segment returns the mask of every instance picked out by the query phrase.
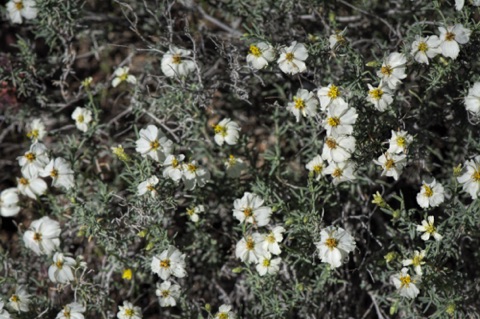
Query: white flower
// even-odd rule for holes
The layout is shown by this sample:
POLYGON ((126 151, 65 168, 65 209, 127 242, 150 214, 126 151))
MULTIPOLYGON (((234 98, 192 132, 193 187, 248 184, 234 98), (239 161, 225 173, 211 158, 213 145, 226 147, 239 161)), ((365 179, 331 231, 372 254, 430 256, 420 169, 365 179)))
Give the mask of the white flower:
POLYGON ((241 158, 238 158, 233 155, 229 155, 229 156, 228 160, 224 163, 226 169, 226 173, 228 177, 233 178, 238 178, 241 174, 241 173, 247 166, 243 161, 241 158))
POLYGON ((28 20, 36 18, 37 12, 36 4, 34 0, 10 0, 6 5, 9 16, 13 23, 22 23, 22 17, 28 20))
POLYGON ((17 215, 20 210, 20 208, 18 205, 19 200, 18 193, 18 189, 16 188, 10 188, 3 190, 0 194, 0 215, 4 217, 12 217, 17 215))
POLYGON ((278 272, 279 270, 279 266, 281 262, 281 258, 276 258, 272 259, 272 257, 270 253, 266 253, 265 255, 261 256, 256 266, 256 269, 261 277, 267 274, 274 274, 278 272))
POLYGON ((229 305, 221 305, 219 308, 219 312, 215 315, 215 319, 235 319, 235 315, 231 310, 232 307, 229 305))
POLYGON ((84 319, 84 315, 82 314, 86 311, 86 307, 76 302, 74 302, 64 306, 62 311, 61 311, 57 314, 56 319, 84 319))
POLYGON ((384 112, 387 108, 393 101, 392 91, 390 90, 388 86, 381 81, 379 85, 376 88, 369 84, 367 84, 369 90, 368 92, 367 101, 373 104, 376 109, 382 112, 384 112))
POLYGON ((304 72, 306 70, 306 66, 304 62, 308 57, 308 51, 303 43, 298 43, 294 41, 289 48, 282 47, 280 50, 280 56, 277 62, 280 68, 284 73, 294 75, 298 73, 304 72))
POLYGON ((66 284, 74 280, 74 275, 72 269, 72 267, 76 265, 76 261, 70 257, 65 257, 63 253, 56 252, 53 257, 53 264, 49 267, 48 272, 49 279, 54 283, 66 284))
POLYGON ((168 77, 174 77, 176 76, 181 77, 186 76, 190 73, 195 69, 195 62, 191 61, 189 57, 191 54, 191 50, 186 50, 180 49, 176 47, 171 47, 169 51, 163 56, 161 63, 161 68, 163 73, 168 77))
POLYGON ((216 125, 213 126, 215 133, 214 139, 217 144, 221 146, 225 142, 230 145, 234 145, 238 142, 240 127, 236 122, 232 121, 228 118, 224 119, 216 125))
POLYGON ((273 47, 268 43, 264 42, 260 42, 255 44, 250 45, 249 52, 246 59, 248 63, 252 65, 256 69, 261 69, 267 66, 269 62, 273 61, 275 58, 275 53, 273 47))
POLYGON ((331 136, 327 137, 323 146, 322 154, 322 158, 330 162, 343 162, 349 159, 354 151, 356 142, 354 136, 340 136, 336 137, 331 136))
POLYGON ((457 177, 457 181, 463 185, 463 191, 468 192, 473 200, 477 199, 480 194, 480 155, 478 155, 472 160, 467 160, 464 165, 466 171, 462 176, 457 177))
POLYGON ((465 0, 455 0, 455 9, 458 11, 462 10, 463 6, 464 6, 465 0))
POLYGON ((182 178, 183 174, 183 172, 182 163, 185 157, 182 153, 177 156, 171 154, 167 156, 163 164, 164 166, 163 175, 165 178, 169 177, 172 181, 177 182, 182 178))
POLYGON ((391 276, 390 279, 391 283, 397 288, 400 295, 401 296, 412 299, 416 297, 419 293, 419 291, 415 284, 417 280, 411 278, 408 272, 408 268, 402 268, 401 272, 398 273, 391 276))
POLYGON ((141 308, 137 306, 133 306, 133 304, 127 301, 123 301, 123 306, 119 306, 119 311, 117 314, 117 318, 120 319, 142 319, 142 317, 141 308))
POLYGON ((37 199, 37 196, 43 195, 46 191, 48 187, 45 181, 38 177, 32 177, 27 174, 20 178, 17 178, 17 187, 20 192, 21 193, 33 199, 37 199))
POLYGON ((145 181, 140 183, 137 188, 137 192, 139 196, 141 196, 148 192, 150 192, 151 197, 155 197, 157 194, 157 190, 155 189, 155 185, 157 185, 159 181, 157 177, 156 176, 152 176, 145 181))
POLYGON ((434 225, 434 216, 428 216, 427 220, 423 220, 421 225, 417 225, 417 231, 421 232, 425 232, 424 233, 421 237, 421 239, 425 241, 429 239, 431 235, 432 237, 433 235, 434 239, 438 241, 442 239, 443 235, 442 237, 436 230, 436 228, 434 225))
POLYGON ((31 249, 35 253, 38 255, 44 254, 49 255, 59 247, 60 243, 59 236, 61 232, 60 225, 57 221, 53 220, 46 216, 32 222, 28 230, 24 233, 23 238, 26 247, 31 249))
POLYGON ((474 83, 473 87, 469 88, 468 95, 465 97, 464 102, 467 111, 468 111, 474 115, 480 115, 480 82, 475 82, 477 83, 474 83))
POLYGON ((444 193, 444 187, 439 183, 437 183, 435 179, 430 183, 422 182, 423 184, 420 191, 417 195, 416 200, 420 207, 425 208, 432 207, 436 207, 443 203, 445 198, 444 193))
POLYGON ((399 155, 386 152, 379 157, 378 160, 374 160, 374 163, 381 166, 383 170, 380 176, 390 176, 397 180, 403 169, 406 165, 406 155, 402 154, 399 155))
POLYGON ((49 158, 47 154, 48 150, 43 143, 36 143, 31 146, 29 151, 28 151, 22 156, 17 157, 19 164, 22 168, 22 173, 24 176, 37 177, 41 171, 42 171, 49 162, 49 158))
POLYGON ((33 143, 35 143, 42 140, 45 136, 47 132, 46 131, 44 123, 39 119, 33 119, 31 123, 27 126, 27 137, 31 139, 33 143))
POLYGON ((279 255, 281 252, 281 248, 280 250, 279 244, 283 239, 283 232, 285 232, 285 228, 281 226, 277 226, 273 228, 271 232, 265 235, 263 235, 262 242, 262 248, 267 252, 269 252, 275 255, 279 255))
POLYGON ((433 35, 434 36, 428 36, 424 38, 420 37, 421 36, 416 36, 416 40, 412 44, 412 48, 411 53, 415 60, 420 63, 429 64, 429 60, 442 52, 439 46, 440 46, 441 40, 437 36, 433 35))
POLYGON ((321 179, 320 178, 324 176, 325 163, 323 158, 320 155, 316 155, 313 159, 306 164, 306 167, 311 173, 315 175, 317 181, 321 179))
POLYGON ((160 306, 163 307, 172 307, 176 305, 176 300, 180 295, 180 286, 177 284, 173 284, 169 281, 165 281, 161 284, 157 284, 156 294, 159 298, 160 306))
POLYGON ((419 251, 415 250, 414 255, 412 259, 406 259, 402 261, 403 266, 406 266, 413 265, 416 273, 421 276, 422 275, 422 271, 421 266, 426 263, 423 260, 426 254, 426 251, 424 250, 419 251))
POLYGON ((392 132, 391 130, 392 135, 389 141, 389 147, 387 151, 388 153, 393 154, 403 153, 407 153, 408 147, 411 143, 413 141, 413 137, 410 135, 405 131, 400 131, 396 132, 392 130, 392 132))
POLYGON ((337 185, 342 182, 347 181, 352 181, 356 179, 354 174, 355 168, 355 163, 348 161, 343 162, 331 162, 328 167, 324 170, 325 175, 331 175, 333 185, 337 185))
POLYGON ((346 31, 346 27, 344 30, 340 31, 339 30, 335 31, 335 33, 329 36, 329 46, 332 50, 344 43, 346 42, 344 35, 346 31))
POLYGON ((462 24, 457 24, 453 26, 439 27, 441 44, 440 46, 442 53, 445 57, 449 57, 453 59, 456 59, 460 51, 459 44, 465 44, 469 42, 469 38, 471 33, 471 30, 464 28, 462 24))
POLYGON ((5 309, 4 308, 4 303, 0 298, 0 319, 10 319, 12 318, 9 312, 5 309))
POLYGON ((16 288, 15 292, 9 299, 9 301, 7 305, 9 309, 20 313, 21 312, 28 312, 29 310, 30 296, 27 292, 25 287, 20 286, 16 288))
POLYGON ((400 84, 402 79, 405 79, 407 75, 405 71, 406 69, 405 65, 407 61, 406 57, 403 53, 393 52, 385 59, 380 70, 376 72, 378 77, 379 76, 383 82, 387 84, 389 88, 393 90, 400 84))
POLYGON ((270 217, 272 213, 272 209, 267 206, 263 206, 264 200, 256 194, 245 192, 242 198, 234 200, 234 206, 233 213, 234 217, 238 219, 242 223, 251 223, 256 225, 260 227, 267 225, 270 221, 270 217))
POLYGON ((348 255, 348 254, 354 250, 356 245, 354 239, 347 231, 340 227, 329 226, 321 231, 321 238, 319 242, 315 243, 319 252, 319 257, 322 262, 330 264, 333 269, 339 267, 348 255))
POLYGON ((303 89, 299 89, 296 94, 293 98, 293 102, 288 102, 287 110, 291 112, 295 115, 297 122, 301 121, 300 120, 301 116, 306 117, 312 117, 317 114, 317 110, 318 102, 313 93, 307 90, 303 89))
POLYGON ((327 136, 336 136, 347 135, 352 134, 353 130, 353 124, 355 124, 358 114, 354 108, 349 108, 348 103, 340 99, 336 99, 334 103, 331 103, 327 109, 327 118, 323 121, 323 125, 327 132, 327 136))
POLYGON ((71 118, 75 120, 77 129, 78 129, 83 132, 87 132, 88 128, 88 125, 92 120, 93 119, 91 111, 85 108, 80 107, 76 107, 76 108, 72 114, 71 118))
POLYGON ((148 125, 146 129, 141 129, 139 133, 140 137, 136 142, 136 151, 140 153, 143 157, 150 156, 153 160, 163 162, 166 158, 171 152, 173 147, 173 142, 165 137, 162 131, 158 129, 155 125, 148 125))
POLYGON ((199 166, 194 159, 192 162, 182 164, 183 176, 184 183, 187 190, 193 190, 196 186, 203 187, 210 178, 210 174, 208 170, 199 166))
POLYGON ((320 101, 320 106, 322 111, 325 111, 332 101, 341 101, 345 103, 341 96, 342 94, 340 88, 333 84, 330 84, 326 87, 321 87, 317 92, 317 96, 320 101))
POLYGON ((258 263, 261 257, 268 253, 262 248, 263 236, 258 233, 253 233, 252 235, 242 239, 237 243, 235 253, 237 258, 241 259, 244 263, 258 263))
POLYGON ((112 81, 112 85, 113 87, 117 87, 120 83, 125 81, 131 84, 136 84, 137 80, 136 80, 135 76, 129 74, 129 67, 120 67, 115 70, 114 74, 115 78, 112 81))
POLYGON ((179 278, 183 278, 187 275, 185 268, 186 267, 185 258, 186 255, 181 253, 178 249, 173 246, 169 246, 168 250, 164 250, 159 256, 154 256, 152 259, 151 268, 153 272, 159 275, 162 280, 167 280, 171 275, 179 278))
POLYGON ((63 187, 68 190, 74 186, 74 173, 72 169, 70 164, 64 159, 60 157, 61 158, 52 159, 40 174, 42 177, 46 177, 50 176, 52 179, 52 185, 55 187, 63 187))
POLYGON ((193 222, 198 222, 199 218, 198 214, 205 212, 205 209, 203 205, 200 205, 190 208, 187 209, 187 214, 193 222))

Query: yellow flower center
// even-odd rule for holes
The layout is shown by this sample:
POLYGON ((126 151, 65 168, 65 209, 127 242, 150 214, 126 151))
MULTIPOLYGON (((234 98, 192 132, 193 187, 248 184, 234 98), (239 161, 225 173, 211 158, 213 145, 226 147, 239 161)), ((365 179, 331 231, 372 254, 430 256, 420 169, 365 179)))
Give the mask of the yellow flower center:
POLYGON ((252 208, 248 207, 244 209, 243 212, 246 218, 251 217, 253 213, 252 210, 252 208))
POLYGON ((172 166, 173 168, 177 168, 179 165, 179 161, 175 158, 173 158, 172 162, 172 166))
POLYGON ((331 98, 331 99, 335 99, 340 95, 340 91, 338 87, 334 85, 331 85, 327 94, 327 96, 331 98))
POLYGON ((227 134, 227 130, 225 126, 217 125, 215 125, 214 128, 215 133, 218 134, 223 135, 221 136, 226 136, 227 134))
POLYGON ((132 278, 132 271, 129 267, 128 269, 125 269, 122 274, 122 279, 131 280, 132 278))
POLYGON ((253 250, 255 246, 255 243, 251 237, 249 237, 246 241, 246 249, 249 250, 253 250))
POLYGON ((58 176, 58 170, 54 169, 52 169, 51 173, 50 171, 50 176, 53 178, 57 178, 58 176))
POLYGON ((294 107, 299 110, 302 110, 306 107, 305 106, 304 100, 298 97, 294 97, 294 107))
POLYGON ((432 234, 436 232, 436 229, 433 224, 429 224, 425 227, 425 231, 428 233, 432 234))
POLYGON ((266 240, 267 242, 272 244, 276 242, 276 241, 275 237, 273 233, 270 233, 266 238, 266 240))
POLYGON ((452 41, 454 40, 456 35, 455 34, 451 32, 447 32, 445 37, 446 41, 452 41))
POLYGON ((63 261, 60 260, 55 263, 55 264, 57 268, 62 269, 63 267, 63 261))
POLYGON ((40 233, 34 233, 33 240, 36 241, 41 241, 42 239, 42 234, 40 233))
POLYGON ((389 65, 385 65, 387 66, 382 66, 380 71, 381 73, 382 74, 386 76, 391 76, 393 72, 393 68, 389 65))
POLYGON ((84 122, 84 116, 82 115, 80 115, 76 118, 77 122, 82 123, 84 122))
POLYGON ((64 308, 63 315, 66 318, 71 318, 70 308, 69 310, 69 308, 65 306, 64 308))
POLYGON ((28 152, 30 153, 25 154, 25 158, 30 162, 34 161, 36 159, 36 155, 34 153, 28 152))
POLYGON ((292 62, 294 58, 294 54, 290 52, 288 54, 287 52, 285 57, 287 61, 292 62))
POLYGON ((221 312, 223 313, 220 313, 217 315, 218 319, 229 319, 229 317, 227 313, 221 312))
POLYGON ((264 267, 269 267, 271 263, 269 259, 264 259, 262 264, 263 264, 264 267))
POLYGON ((230 166, 231 166, 235 165, 236 161, 236 157, 235 159, 234 155, 230 155, 229 158, 228 162, 230 166))
POLYGON ((191 208, 187 209, 187 213, 190 217, 191 216, 195 213, 195 209, 194 208, 191 208))
POLYGON ((174 54, 176 55, 173 55, 172 59, 172 63, 175 64, 180 64, 182 60, 180 55, 178 54, 174 54))
POLYGON ((424 42, 420 42, 418 46, 418 51, 424 52, 425 53, 428 49, 428 45, 424 42))
POLYGON ((340 118, 336 117, 329 117, 327 120, 327 124, 332 127, 336 127, 336 126, 340 125, 340 118))
POLYGON ((39 136, 39 130, 35 129, 27 133, 27 137, 31 139, 37 139, 39 136))
POLYGON ((398 136, 397 135, 396 140, 397 145, 404 148, 406 145, 406 139, 402 136, 398 136))
POLYGON ((147 190, 151 192, 155 191, 155 187, 153 185, 149 184, 148 184, 146 188, 147 188, 147 190))
POLYGON ((336 168, 332 174, 332 175, 334 178, 338 178, 342 176, 343 174, 343 170, 339 168, 336 168))
POLYGON ((29 180, 23 177, 19 179, 19 184, 26 186, 29 185, 29 180))
POLYGON ((256 46, 254 45, 250 45, 249 51, 251 55, 252 55, 258 58, 259 57, 263 54, 262 53, 260 49, 256 46))
POLYGON ((334 238, 328 238, 325 243, 326 246, 331 250, 332 250, 338 246, 338 240, 334 238))
POLYGON ((150 146, 151 150, 152 150, 156 151, 160 146, 160 142, 159 144, 158 140, 155 140, 150 142, 150 146))
POLYGON ((14 294, 14 295, 11 296, 10 301, 15 303, 19 301, 19 300, 18 296, 14 294))
POLYGON ((476 182, 480 182, 480 168, 477 169, 477 171, 476 169, 472 175, 472 179, 476 182))
POLYGON ((404 275, 406 276, 401 276, 400 279, 401 284, 401 288, 406 287, 408 288, 411 282, 411 277, 408 275, 404 275))
POLYGON ((317 174, 321 174, 323 170, 323 165, 316 165, 313 167, 313 171, 317 174))
POLYGON ((428 197, 432 197, 433 195, 433 191, 431 187, 425 184, 424 183, 423 188, 425 192, 425 196, 428 197))
POLYGON ((191 163, 187 165, 187 168, 189 172, 195 173, 197 170, 197 166, 194 164, 191 163))
POLYGON ((160 267, 162 268, 166 268, 166 269, 170 268, 170 259, 163 259, 165 260, 161 260, 160 263, 160 267))
POLYGON ((385 163, 385 168, 388 170, 394 167, 395 167, 395 161, 394 163, 393 159, 387 159, 387 161, 385 163))
POLYGON ((376 100, 380 100, 382 97, 384 93, 380 88, 376 88, 369 91, 369 95, 374 99, 376 100))
POLYGON ((120 81, 126 81, 128 77, 128 73, 122 73, 119 77, 120 81))
POLYGON ((126 308, 128 309, 125 309, 125 315, 131 317, 134 315, 134 310, 130 308, 126 308))
POLYGON ((330 138, 327 138, 326 140, 326 144, 328 148, 333 149, 335 149, 337 146, 337 144, 335 140, 330 138))
POLYGON ((416 267, 416 266, 420 266, 423 258, 422 257, 421 255, 415 255, 412 260, 412 264, 416 267))
POLYGON ((164 298, 168 297, 170 295, 170 291, 168 290, 162 290, 161 292, 161 296, 164 298))
POLYGON ((23 9, 24 7, 23 2, 21 1, 17 2, 15 4, 16 9, 19 11, 23 9))

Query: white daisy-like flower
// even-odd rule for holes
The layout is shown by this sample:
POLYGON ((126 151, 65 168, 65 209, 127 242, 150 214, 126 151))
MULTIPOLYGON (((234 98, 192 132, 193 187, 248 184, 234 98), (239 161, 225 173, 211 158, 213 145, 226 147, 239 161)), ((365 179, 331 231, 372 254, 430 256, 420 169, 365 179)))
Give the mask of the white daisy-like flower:
POLYGON ((77 264, 74 258, 64 256, 64 253, 56 252, 53 257, 53 264, 49 267, 48 272, 49 279, 54 283, 65 284, 75 280, 72 268, 77 264))
POLYGON ((392 154, 407 153, 408 147, 412 142, 414 138, 405 131, 396 131, 398 132, 391 130, 392 135, 389 141, 389 147, 387 151, 388 153, 392 154))
POLYGON ((22 169, 22 174, 26 176, 37 177, 43 170, 48 163, 49 163, 48 150, 44 144, 40 143, 36 143, 31 146, 29 151, 28 151, 22 156, 17 157, 18 162, 22 169))
POLYGON ((191 72, 195 70, 195 62, 190 59, 191 51, 182 49, 175 47, 171 47, 167 53, 163 57, 161 63, 161 68, 163 73, 168 77, 179 77, 188 76, 191 72))
POLYGON ((44 254, 49 255, 54 251, 58 249, 60 244, 59 236, 61 232, 60 225, 57 221, 51 219, 47 216, 46 216, 32 222, 28 230, 24 233, 23 238, 26 247, 32 250, 38 255, 44 254))
POLYGON ((241 175, 242 171, 246 169, 248 167, 247 166, 242 159, 234 156, 235 155, 230 154, 227 160, 224 164, 226 171, 227 176, 231 178, 237 178, 241 175))
POLYGON ((356 179, 356 176, 354 175, 356 167, 354 163, 350 161, 346 161, 342 162, 330 162, 328 167, 325 170, 325 175, 330 175, 332 178, 332 184, 337 185, 342 182, 348 181, 352 181, 356 179))
POLYGON ((263 235, 262 248, 267 252, 269 252, 275 255, 279 255, 281 253, 281 249, 280 248, 279 243, 283 241, 283 232, 285 232, 285 228, 281 226, 276 226, 267 234, 263 235))
POLYGON ((230 145, 235 145, 238 141, 240 129, 239 125, 235 122, 228 118, 221 120, 218 124, 213 126, 215 134, 214 139, 218 145, 222 146, 224 142, 230 145))
POLYGON ((380 70, 376 73, 381 79, 390 89, 394 90, 401 82, 401 80, 405 79, 407 75, 405 71, 407 59, 405 55, 397 52, 393 52, 386 58, 384 60, 380 70))
POLYGON ((288 48, 282 47, 280 50, 280 56, 277 62, 280 68, 284 73, 293 75, 304 72, 306 69, 306 65, 304 61, 308 58, 308 53, 307 49, 303 43, 297 43, 295 40, 288 48))
POLYGON ((142 315, 141 308, 137 306, 133 306, 133 304, 127 301, 123 301, 123 306, 119 306, 119 311, 117 314, 117 318, 120 319, 142 319, 142 315))
POLYGON ((52 186, 57 187, 63 187, 68 190, 74 186, 74 173, 70 165, 65 159, 60 157, 60 158, 53 159, 48 163, 40 174, 40 176, 44 177, 48 177, 48 176, 52 178, 52 186))
POLYGON ((307 170, 311 172, 315 177, 317 181, 321 179, 324 175, 324 171, 325 167, 326 167, 325 162, 321 155, 316 155, 313 159, 306 164, 306 166, 307 170))
POLYGON ((322 152, 322 158, 330 162, 343 162, 349 159, 352 155, 355 150, 356 142, 354 136, 337 136, 339 137, 328 136, 325 141, 322 152))
POLYGON ((320 234, 321 238, 319 242, 315 243, 316 246, 319 251, 319 257, 322 262, 330 264, 333 269, 339 267, 346 258, 350 252, 352 252, 355 248, 356 244, 354 239, 347 231, 340 227, 329 226, 322 230, 320 234))
POLYGON ((423 180, 420 192, 417 194, 416 199, 420 207, 425 208, 432 207, 436 207, 443 203, 445 198, 444 192, 444 188, 439 182, 438 184, 434 178, 433 181, 429 183, 424 182, 423 180))
POLYGON ((19 213, 20 209, 18 205, 19 201, 18 193, 18 189, 16 188, 10 188, 3 190, 0 194, 0 215, 4 217, 11 217, 15 216, 19 213))
POLYGON ((38 177, 37 176, 33 177, 27 174, 22 177, 17 179, 17 188, 22 194, 27 196, 33 199, 37 199, 37 196, 43 195, 46 191, 48 187, 45 181, 38 177))
POLYGON ((75 120, 77 129, 83 132, 87 132, 88 128, 88 125, 92 120, 93 119, 91 111, 85 108, 80 107, 76 107, 76 108, 72 114, 71 118, 75 120))
POLYGON ((347 29, 345 28, 344 30, 340 31, 339 30, 335 31, 335 33, 329 36, 329 45, 330 49, 334 50, 337 47, 341 45, 346 42, 346 40, 344 36, 346 32, 347 29))
POLYGON ((441 42, 440 46, 443 56, 453 58, 451 59, 456 59, 460 51, 459 44, 465 44, 469 42, 469 38, 471 34, 471 30, 467 29, 461 24, 457 24, 453 26, 439 27, 440 35, 439 37, 441 42))
POLYGON ((249 52, 246 59, 251 66, 256 69, 262 69, 268 65, 268 63, 274 61, 275 57, 275 53, 274 49, 271 44, 264 42, 260 42, 255 44, 251 44, 249 48, 249 52))
POLYGON ((380 176, 388 176, 392 177, 396 180, 398 180, 399 176, 406 165, 407 161, 406 160, 406 155, 402 154, 391 154, 387 152, 383 154, 378 158, 379 159, 372 161, 376 164, 381 166, 383 170, 380 176))
POLYGON ((173 284, 169 281, 165 281, 161 284, 157 284, 156 294, 159 298, 160 306, 163 307, 172 307, 176 305, 176 299, 179 298, 180 294, 180 286, 177 284, 173 284))
POLYGON ((438 233, 436 228, 434 225, 434 216, 428 216, 427 220, 423 220, 421 225, 417 225, 417 231, 421 232, 425 232, 424 233, 421 237, 422 240, 427 241, 432 235, 435 240, 439 241, 441 240, 443 236, 438 233))
POLYGON ((163 164, 164 168, 163 172, 163 176, 166 178, 170 178, 172 181, 177 182, 182 178, 183 174, 183 170, 182 163, 185 158, 186 157, 182 154, 177 155, 177 156, 171 154, 166 157, 166 158, 163 164))
POLYGON ((27 125, 27 137, 32 140, 33 143, 40 141, 44 138, 47 133, 44 123, 39 119, 33 119, 29 125, 27 125))
POLYGON ((267 225, 270 221, 270 217, 272 213, 272 209, 268 206, 264 206, 264 200, 259 196, 253 193, 245 192, 242 198, 234 200, 234 206, 233 213, 234 217, 238 219, 242 223, 251 223, 256 225, 260 227, 267 225))
POLYGON ((116 87, 123 82, 127 82, 131 84, 136 84, 137 82, 136 77, 130 74, 129 73, 129 67, 120 67, 115 70, 114 75, 115 77, 112 81, 112 87, 116 87))
POLYGON ((422 260, 425 258, 426 252, 425 250, 421 250, 420 252, 416 250, 415 250, 413 258, 409 259, 406 259, 402 261, 403 266, 407 266, 411 265, 413 266, 416 273, 420 276, 422 275, 422 270, 421 266, 425 264, 426 263, 422 260))
POLYGON ((171 153, 173 146, 173 142, 165 137, 164 133, 160 130, 154 125, 148 125, 146 129, 141 129, 139 133, 140 138, 136 142, 136 151, 144 157, 150 156, 149 157, 156 161, 164 162, 167 156, 171 153))
POLYGON ((464 102, 467 111, 474 115, 480 115, 480 82, 475 82, 477 83, 474 83, 473 87, 469 88, 468 95, 465 97, 464 102))
POLYGON ((281 258, 272 258, 271 254, 267 252, 265 255, 261 256, 256 266, 256 269, 261 277, 262 276, 269 274, 274 274, 278 272, 279 270, 279 266, 281 262, 281 258))
POLYGON ((391 283, 397 288, 400 295, 401 296, 412 299, 416 297, 419 293, 419 289, 417 288, 415 284, 418 280, 411 277, 408 273, 408 269, 403 267, 400 272, 391 276, 390 279, 391 283))
POLYGON ((14 294, 9 297, 7 307, 10 309, 19 313, 22 312, 29 312, 30 296, 25 287, 19 285, 16 289, 14 294))
POLYGON ((79 303, 75 302, 68 304, 64 306, 62 311, 61 311, 57 314, 56 319, 84 319, 84 315, 83 314, 86 310, 85 306, 79 303))
POLYGON ((335 136, 348 135, 352 134, 353 130, 353 126, 355 123, 358 115, 355 109, 349 107, 348 103, 338 98, 335 102, 331 103, 327 109, 327 118, 323 121, 323 125, 327 132, 327 136, 335 136))
POLYGON ((301 121, 300 120, 301 116, 306 117, 312 117, 317 114, 317 110, 318 102, 313 93, 307 90, 303 89, 299 89, 296 94, 293 98, 293 102, 288 102, 287 110, 291 112, 295 115, 297 122, 301 121))
POLYGON ((199 205, 194 207, 188 208, 186 212, 190 219, 194 222, 198 222, 199 220, 199 214, 205 212, 205 208, 203 205, 199 205))
POLYGON ((235 319, 236 317, 234 313, 231 310, 232 307, 229 305, 221 305, 219 308, 219 310, 215 316, 215 319, 235 319))
POLYGON ((480 194, 480 155, 477 155, 474 159, 466 161, 464 165, 466 171, 462 176, 457 177, 457 181, 461 184, 463 184, 463 191, 468 192, 473 200, 477 199, 480 194))
POLYGON ((181 253, 178 249, 170 245, 168 249, 163 251, 159 256, 154 256, 152 259, 151 266, 152 272, 157 273, 162 280, 167 280, 170 276, 174 276, 178 278, 182 278, 186 276, 186 272, 185 267, 186 267, 185 258, 186 255, 181 253))
POLYGON ((141 196, 149 192, 152 198, 153 197, 157 196, 157 191, 155 187, 158 183, 159 181, 157 177, 155 176, 151 176, 145 181, 140 183, 137 187, 137 193, 140 197, 141 196))
POLYGON ((10 18, 13 23, 22 23, 22 18, 29 20, 36 18, 38 11, 36 7, 36 2, 33 0, 10 0, 6 5, 7 10, 10 18))
POLYGON ((263 248, 262 241, 263 243, 263 236, 256 232, 251 235, 243 238, 237 243, 235 253, 237 258, 246 263, 258 263, 261 257, 267 253, 263 248))
POLYGON ((433 58, 437 55, 442 53, 442 50, 440 48, 441 40, 436 36, 435 35, 431 36, 424 37, 416 36, 415 40, 412 44, 411 54, 417 62, 429 65, 429 59, 433 58))
POLYGON ((4 302, 3 302, 0 297, 0 319, 10 319, 12 318, 9 312, 5 309, 4 308, 4 302))
POLYGON ((321 87, 317 92, 317 96, 320 102, 320 106, 322 111, 326 111, 327 107, 334 101, 341 101, 345 103, 342 97, 342 93, 341 89, 337 86, 333 84, 330 84, 326 87, 321 87))
POLYGON ((183 175, 183 179, 185 186, 186 190, 193 190, 196 186, 203 187, 210 179, 210 172, 206 169, 198 165, 194 159, 193 161, 186 163, 182 164, 183 175))
POLYGON ((369 91, 368 90, 367 101, 373 104, 376 109, 383 112, 392 104, 393 100, 393 94, 389 87, 381 81, 379 85, 376 88, 369 84, 367 84, 369 91))

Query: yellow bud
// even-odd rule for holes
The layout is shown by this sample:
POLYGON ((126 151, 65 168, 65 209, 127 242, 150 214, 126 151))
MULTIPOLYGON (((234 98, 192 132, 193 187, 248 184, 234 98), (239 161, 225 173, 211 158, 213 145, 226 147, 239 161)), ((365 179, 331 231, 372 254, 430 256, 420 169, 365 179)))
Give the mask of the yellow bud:
POLYGON ((131 280, 132 278, 132 270, 130 268, 126 268, 128 269, 123 270, 122 277, 122 279, 131 280))
POLYGON ((243 269, 242 267, 237 267, 231 270, 233 271, 231 272, 236 273, 240 273, 244 270, 243 269))
POLYGON ((147 230, 144 230, 140 231, 137 235, 142 238, 143 238, 147 235, 148 231, 147 230))
POLYGON ((395 210, 393 213, 393 218, 396 219, 400 218, 401 214, 400 210, 395 210))
POLYGON ((212 311, 211 310, 211 305, 207 303, 206 305, 205 303, 205 310, 208 312, 212 311))
POLYGON ((384 257, 385 261, 388 263, 392 261, 396 258, 397 254, 394 252, 391 252, 387 253, 384 257))
POLYGON ((460 175, 462 170, 462 164, 459 164, 453 168, 453 173, 454 177, 456 177, 460 175))
POLYGON ((303 291, 304 289, 304 285, 301 283, 299 283, 296 287, 297 290, 299 291, 303 291))
POLYGON ((439 61, 444 65, 447 66, 449 63, 449 61, 443 57, 439 57, 439 61))
POLYGON ((154 243, 153 242, 149 242, 146 247, 145 249, 148 251, 152 249, 154 247, 154 243))
POLYGON ((288 226, 294 223, 294 220, 291 218, 290 218, 286 220, 285 225, 288 226))
POLYGON ((82 86, 87 89, 91 86, 93 79, 92 77, 88 77, 84 79, 81 83, 82 86))
POLYGON ((452 315, 455 313, 455 304, 451 303, 447 306, 447 307, 445 311, 447 314, 452 315))
POLYGON ((377 67, 381 65, 381 63, 377 61, 371 61, 367 63, 366 62, 366 66, 371 67, 377 67))
POLYGON ((116 155, 121 161, 126 162, 130 161, 130 158, 127 153, 126 155, 124 148, 121 146, 123 145, 118 145, 118 147, 111 147, 111 149, 114 155, 116 155))
POLYGON ((373 198, 372 203, 378 205, 379 207, 383 208, 387 207, 387 204, 380 193, 377 191, 373 196, 373 198))

